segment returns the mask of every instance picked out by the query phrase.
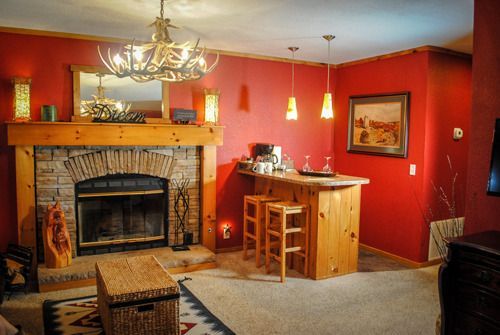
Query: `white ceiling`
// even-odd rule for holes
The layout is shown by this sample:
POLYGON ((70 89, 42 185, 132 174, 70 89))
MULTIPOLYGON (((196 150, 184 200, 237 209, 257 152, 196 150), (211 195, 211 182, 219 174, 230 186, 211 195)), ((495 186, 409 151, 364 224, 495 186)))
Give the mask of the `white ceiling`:
MULTIPOLYGON (((320 37, 326 34, 337 35, 332 44, 332 63, 340 63, 425 45, 434 45, 472 54, 473 0, 171 0, 166 1, 165 16, 171 18, 173 24, 183 28, 171 31, 172 38, 179 43, 201 37, 201 44, 208 48, 270 56, 291 58, 291 52, 286 49, 290 46, 299 46, 295 59, 327 62, 327 42, 320 37)), ((144 40, 149 40, 152 32, 147 26, 159 15, 160 0, 0 0, 0 26, 13 27, 144 40)))

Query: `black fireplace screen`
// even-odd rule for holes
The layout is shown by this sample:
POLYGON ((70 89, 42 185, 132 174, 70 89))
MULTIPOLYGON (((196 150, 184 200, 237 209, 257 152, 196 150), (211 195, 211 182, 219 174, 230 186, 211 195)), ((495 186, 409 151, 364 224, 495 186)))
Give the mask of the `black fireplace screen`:
POLYGON ((78 246, 79 254, 88 254, 120 251, 154 247, 167 245, 168 238, 168 192, 167 183, 164 179, 138 175, 122 175, 88 180, 76 185, 77 201, 78 231, 78 246))

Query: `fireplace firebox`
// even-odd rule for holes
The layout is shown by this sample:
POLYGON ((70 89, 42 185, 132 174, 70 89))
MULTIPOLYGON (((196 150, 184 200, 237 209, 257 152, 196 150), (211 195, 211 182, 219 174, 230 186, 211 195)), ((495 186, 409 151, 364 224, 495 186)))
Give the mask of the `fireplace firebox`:
POLYGON ((144 175, 125 174, 121 175, 114 175, 90 179, 75 184, 77 217, 77 251, 78 255, 98 254, 160 247, 168 245, 168 183, 166 179, 144 175))

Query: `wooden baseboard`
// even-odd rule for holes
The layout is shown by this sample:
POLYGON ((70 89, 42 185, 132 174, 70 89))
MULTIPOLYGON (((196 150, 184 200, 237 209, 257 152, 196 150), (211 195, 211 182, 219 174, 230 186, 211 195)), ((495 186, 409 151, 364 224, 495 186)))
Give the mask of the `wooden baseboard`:
POLYGON ((240 251, 244 248, 241 245, 239 246, 224 248, 220 248, 216 249, 215 253, 222 253, 233 252, 240 251))
POLYGON ((381 256, 389 258, 393 260, 410 268, 421 268, 439 264, 441 263, 441 259, 436 259, 424 262, 416 262, 406 258, 384 251, 361 243, 358 246, 362 249, 373 253, 381 256))
POLYGON ((217 263, 215 262, 211 262, 207 263, 203 263, 190 265, 179 267, 172 268, 168 268, 168 272, 172 274, 176 274, 180 273, 197 271, 201 270, 212 269, 217 267, 217 263))
MULTIPOLYGON (((78 288, 92 286, 96 285, 96 278, 90 278, 88 279, 78 280, 61 282, 57 283, 43 284, 39 284, 39 292, 46 292, 62 290, 78 288)), ((184 266, 172 268, 168 268, 168 272, 171 274, 176 274, 180 273, 197 271, 202 270, 216 268, 217 266, 216 262, 210 262, 206 263, 195 264, 184 266)))
POLYGON ((78 288, 91 286, 95 286, 96 284, 96 279, 94 278, 88 278, 90 279, 77 280, 60 282, 56 283, 43 284, 39 283, 39 292, 46 292, 62 290, 78 288))

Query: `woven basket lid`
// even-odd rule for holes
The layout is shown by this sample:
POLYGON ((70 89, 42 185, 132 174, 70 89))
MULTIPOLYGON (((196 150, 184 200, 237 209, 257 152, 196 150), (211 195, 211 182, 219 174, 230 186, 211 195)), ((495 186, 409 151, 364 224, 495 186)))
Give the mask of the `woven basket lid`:
POLYGON ((106 261, 98 261, 96 264, 96 269, 102 281, 98 285, 104 292, 105 299, 109 303, 140 300, 175 294, 179 292, 179 288, 177 283, 168 273, 157 260, 154 256, 139 256, 106 261))

